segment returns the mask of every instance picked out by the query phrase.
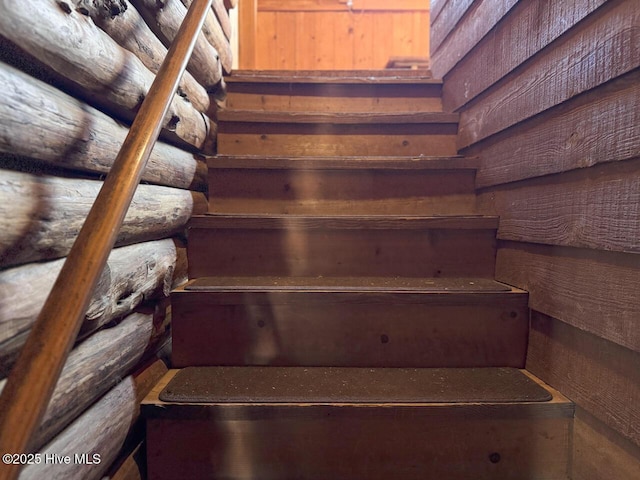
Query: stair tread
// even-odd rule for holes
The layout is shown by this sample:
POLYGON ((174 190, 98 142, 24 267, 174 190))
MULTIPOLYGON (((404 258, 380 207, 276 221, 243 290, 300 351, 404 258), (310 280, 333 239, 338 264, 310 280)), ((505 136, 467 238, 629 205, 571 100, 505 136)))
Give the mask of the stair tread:
POLYGON ((309 291, 334 292, 391 292, 426 293, 509 293, 513 292, 520 293, 524 292, 493 280, 482 278, 418 278, 396 277, 292 277, 264 276, 246 277, 214 276, 198 278, 190 281, 182 288, 188 291, 309 291))
POLYGON ((306 157, 282 156, 238 155, 217 155, 207 159, 209 168, 260 169, 341 169, 363 169, 410 170, 443 169, 447 170, 460 169, 469 170, 476 169, 479 164, 477 157, 451 156, 349 156, 337 157, 333 156, 325 157, 312 156, 306 157))
POLYGON ((425 229, 498 229, 499 216, 473 215, 439 216, 405 216, 383 215, 364 215, 356 216, 350 215, 328 216, 293 215, 289 214, 273 215, 249 215, 208 213, 204 215, 193 216, 190 221, 189 226, 203 228, 244 228, 267 229, 360 229, 364 228, 389 230, 394 229, 402 230, 425 229))
POLYGON ((161 401, 181 403, 340 403, 368 404, 391 403, 480 403, 547 402, 553 397, 543 388, 517 369, 500 367, 494 368, 364 368, 332 367, 188 367, 179 371, 159 395, 161 401))
POLYGON ((232 86, 235 83, 337 83, 360 84, 401 84, 405 83, 442 84, 442 80, 433 78, 427 71, 399 69, 401 70, 390 69, 388 70, 361 70, 311 71, 281 71, 273 70, 267 71, 245 70, 236 70, 230 75, 225 78, 226 82, 232 86))
POLYGON ((459 120, 459 115, 454 113, 438 112, 394 112, 390 113, 348 112, 277 112, 258 110, 220 110, 217 115, 218 122, 280 123, 333 124, 422 124, 426 123, 447 124, 457 124, 459 120))

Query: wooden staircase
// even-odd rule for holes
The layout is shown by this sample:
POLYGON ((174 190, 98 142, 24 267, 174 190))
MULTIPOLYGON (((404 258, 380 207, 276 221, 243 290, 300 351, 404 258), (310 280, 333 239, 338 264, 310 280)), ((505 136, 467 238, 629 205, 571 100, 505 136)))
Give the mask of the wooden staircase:
POLYGON ((188 247, 190 282, 172 293, 173 369, 142 403, 148 430, 149 479, 379 479, 514 480, 567 478, 573 404, 524 370, 528 331, 527 293, 493 280, 498 218, 476 214, 474 186, 475 160, 456 155, 457 115, 442 112, 440 82, 413 72, 237 72, 228 79, 229 93, 226 108, 219 113, 218 156, 210 159, 209 214, 192 218, 188 247))

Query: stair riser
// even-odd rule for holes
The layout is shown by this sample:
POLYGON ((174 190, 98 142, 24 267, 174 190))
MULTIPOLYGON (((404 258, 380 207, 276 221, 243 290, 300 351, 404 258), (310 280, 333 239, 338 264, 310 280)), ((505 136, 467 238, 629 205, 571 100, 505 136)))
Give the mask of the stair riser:
POLYGON ((370 367, 484 367, 497 366, 524 367, 528 329, 527 295, 511 293, 457 294, 432 295, 426 294, 381 294, 289 293, 225 293, 177 291, 172 296, 173 365, 179 368, 189 366, 244 365, 335 366, 370 367))
POLYGON ((293 226, 289 229, 215 228, 191 228, 188 234, 189 278, 217 275, 226 276, 346 276, 459 277, 493 278, 495 259, 495 230, 456 230, 450 229, 400 230, 344 229, 304 229, 293 226))
POLYGON ((442 215, 471 214, 475 212, 474 170, 389 170, 253 169, 211 168, 209 176, 209 211, 217 213, 259 213, 325 215, 356 215, 379 214, 417 215, 442 215))
POLYGON ((226 109, 277 111, 330 112, 409 112, 442 111, 441 84, 409 85, 323 84, 300 84, 282 83, 278 84, 242 83, 229 83, 226 109))
POLYGON ((257 155, 329 156, 390 155, 421 155, 448 156, 457 154, 455 142, 457 127, 456 123, 444 124, 324 124, 286 123, 282 124, 239 122, 220 122, 218 133, 218 153, 225 155, 257 155))
POLYGON ((149 480, 184 478, 192 479, 263 480, 301 479, 434 480, 566 480, 567 474, 570 418, 547 418, 544 413, 527 415, 527 405, 512 408, 491 406, 476 407, 468 405, 463 407, 412 408, 408 407, 239 407, 235 409, 210 408, 208 419, 173 420, 152 418, 147 421, 149 480))

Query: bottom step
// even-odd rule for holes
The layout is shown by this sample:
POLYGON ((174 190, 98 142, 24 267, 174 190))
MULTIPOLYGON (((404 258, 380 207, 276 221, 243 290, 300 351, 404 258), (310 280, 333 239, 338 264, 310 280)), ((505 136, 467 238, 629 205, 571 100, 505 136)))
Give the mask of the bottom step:
POLYGON ((478 480, 567 479, 569 434, 574 404, 523 370, 504 368, 466 369, 389 369, 294 367, 195 367, 170 371, 143 402, 143 412, 147 419, 149 479, 187 478, 192 479, 417 479, 478 480))

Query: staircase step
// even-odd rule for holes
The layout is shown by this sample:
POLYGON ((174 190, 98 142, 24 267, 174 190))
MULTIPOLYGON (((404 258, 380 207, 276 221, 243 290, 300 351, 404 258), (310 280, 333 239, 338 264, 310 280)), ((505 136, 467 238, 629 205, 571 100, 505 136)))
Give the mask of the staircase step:
POLYGON ((428 279, 413 278, 257 277, 203 277, 189 282, 172 293, 173 365, 177 367, 200 365, 282 365, 376 367, 484 367, 499 366, 524 367, 528 329, 527 293, 489 279, 434 278, 428 279))
POLYGON ((354 215, 388 214, 409 215, 451 215, 475 213, 475 161, 461 157, 271 157, 248 156, 219 156, 209 158, 209 211, 213 213, 329 215, 349 214, 354 215))
POLYGON ((279 156, 346 156, 369 155, 415 155, 448 156, 457 154, 455 142, 458 114, 435 112, 355 113, 301 112, 283 112, 222 110, 218 114, 218 153, 225 155, 251 155, 259 152, 264 155, 279 156))
POLYGON ((227 80, 228 90, 225 108, 231 110, 299 111, 322 112, 407 112, 442 111, 442 83, 429 79, 411 79, 388 77, 372 77, 369 82, 355 82, 349 78, 334 78, 330 84, 311 81, 300 82, 298 77, 282 77, 238 78, 234 75, 227 80))
POLYGON ((442 85, 442 80, 433 78, 430 74, 425 74, 424 70, 388 69, 384 70, 307 70, 292 71, 288 70, 234 70, 232 74, 225 78, 227 84, 232 85, 236 83, 267 83, 265 82, 292 84, 332 84, 336 83, 353 84, 396 84, 417 83, 442 85))
POLYGON ((499 218, 488 216, 389 216, 381 215, 359 216, 246 215, 214 215, 194 216, 190 222, 188 250, 190 278, 210 276, 374 276, 427 277, 474 277, 493 278, 495 257, 495 235, 499 218))
POLYGON ((142 411, 147 418, 149 478, 232 479, 363 479, 480 480, 567 479, 569 432, 574 407, 567 399, 526 372, 512 369, 370 369, 250 367, 231 368, 220 367, 171 370, 143 402, 142 411))

